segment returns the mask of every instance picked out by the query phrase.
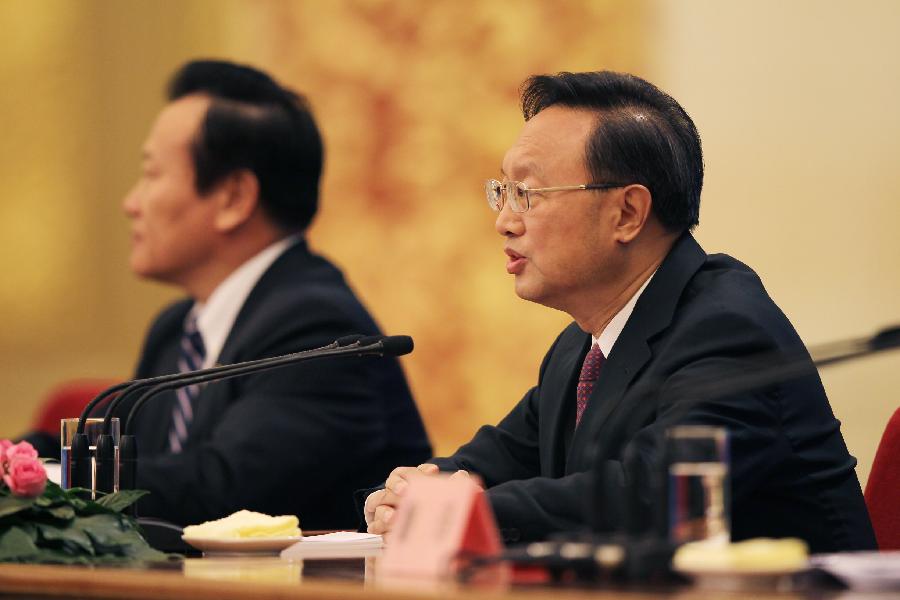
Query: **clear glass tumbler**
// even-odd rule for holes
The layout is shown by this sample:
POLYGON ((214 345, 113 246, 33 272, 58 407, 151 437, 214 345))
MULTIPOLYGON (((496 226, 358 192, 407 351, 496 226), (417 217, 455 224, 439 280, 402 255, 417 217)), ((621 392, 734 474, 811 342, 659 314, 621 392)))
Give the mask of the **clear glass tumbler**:
POLYGON ((721 427, 686 425, 668 429, 666 441, 669 491, 669 522, 670 540, 677 544, 702 540, 725 543, 730 542, 730 492, 728 438, 726 429, 721 427))

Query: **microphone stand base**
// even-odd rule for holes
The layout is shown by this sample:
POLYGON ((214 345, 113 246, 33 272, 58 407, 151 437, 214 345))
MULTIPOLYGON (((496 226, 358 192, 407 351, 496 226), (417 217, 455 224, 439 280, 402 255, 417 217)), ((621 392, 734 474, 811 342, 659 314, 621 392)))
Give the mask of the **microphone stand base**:
POLYGON ((547 570, 553 580, 561 581, 573 576, 577 580, 600 584, 637 582, 644 583, 664 583, 678 580, 671 567, 671 560, 676 547, 667 540, 649 536, 628 536, 619 534, 607 536, 588 536, 559 538, 548 541, 510 547, 497 559, 509 561, 517 565, 541 567, 547 570))

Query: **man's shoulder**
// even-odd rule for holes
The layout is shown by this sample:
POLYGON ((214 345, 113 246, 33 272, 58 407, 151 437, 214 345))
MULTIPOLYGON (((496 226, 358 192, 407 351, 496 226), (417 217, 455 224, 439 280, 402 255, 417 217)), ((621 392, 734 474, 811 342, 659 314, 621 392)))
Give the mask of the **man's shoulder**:
POLYGON ((249 294, 236 319, 223 350, 224 357, 234 360, 277 353, 283 353, 326 344, 340 337, 353 333, 372 335, 380 333, 374 320, 345 280, 340 270, 326 259, 307 251, 293 252, 289 250, 266 271, 249 294))
POLYGON ((735 336, 738 332, 747 333, 752 332, 767 339, 775 346, 795 346, 802 343, 788 318, 771 297, 757 273, 743 262, 725 254, 710 254, 685 287, 674 314, 673 325, 677 328, 697 329, 706 337, 735 336))
POLYGON ((326 318, 349 319, 359 318, 364 315, 368 319, 368 313, 338 267, 325 258, 307 251, 300 253, 288 251, 264 273, 248 297, 241 311, 258 318, 297 321, 311 320, 318 321, 326 318))

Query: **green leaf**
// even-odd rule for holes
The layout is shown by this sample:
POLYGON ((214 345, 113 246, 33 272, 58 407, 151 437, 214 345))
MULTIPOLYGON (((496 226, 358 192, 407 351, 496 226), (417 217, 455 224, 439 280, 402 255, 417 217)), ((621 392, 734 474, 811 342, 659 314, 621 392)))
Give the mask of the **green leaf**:
POLYGON ((121 555, 124 546, 132 541, 126 534, 125 528, 119 515, 113 514, 100 514, 78 519, 76 526, 89 536, 97 554, 111 553, 121 555))
POLYGON ((81 550, 90 555, 94 555, 94 549, 91 538, 80 528, 76 526, 67 525, 63 527, 59 527, 51 525, 39 524, 37 528, 43 541, 47 542, 50 546, 65 547, 72 549, 74 554, 81 550))
POLYGON ((77 564, 82 565, 97 564, 103 561, 98 561, 96 557, 84 554, 74 554, 64 549, 45 548, 41 548, 38 554, 16 561, 38 564, 77 564))
POLYGON ((25 562, 30 563, 118 565, 142 561, 164 561, 172 557, 151 548, 140 534, 134 519, 121 512, 148 492, 130 490, 104 496, 97 501, 84 500, 80 495, 86 492, 81 489, 64 490, 49 482, 43 495, 35 499, 20 498, 10 495, 9 490, 0 486, 0 562, 25 562))
POLYGON ((31 508, 36 501, 32 498, 24 498, 11 495, 6 496, 0 496, 0 518, 31 508))
POLYGON ((149 493, 145 490, 122 490, 122 491, 104 496, 96 501, 97 503, 104 507, 116 512, 120 512, 133 504, 139 499, 149 493))
POLYGON ((75 518, 76 514, 75 509, 70 506, 64 505, 43 510, 44 512, 49 514, 55 518, 61 520, 70 521, 75 518))
POLYGON ((43 496, 44 497, 54 501, 67 501, 69 498, 69 491, 63 489, 58 485, 48 480, 43 496))
POLYGON ((0 530, 0 561, 8 561, 28 559, 39 554, 39 550, 28 534, 17 527, 12 527, 4 531, 0 530))

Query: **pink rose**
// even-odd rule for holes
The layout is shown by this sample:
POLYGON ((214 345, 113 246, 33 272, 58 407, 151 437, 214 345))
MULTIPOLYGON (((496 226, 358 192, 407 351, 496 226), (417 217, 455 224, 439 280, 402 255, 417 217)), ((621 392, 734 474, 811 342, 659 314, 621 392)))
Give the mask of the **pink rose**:
POLYGON ((8 460, 7 461, 6 451, 14 445, 7 439, 0 439, 0 478, 5 473, 8 460))
POLYGON ((3 479, 14 495, 25 497, 35 497, 42 494, 46 485, 47 475, 42 463, 35 457, 17 456, 9 459, 7 473, 3 474, 3 479))
POLYGON ((38 453, 30 443, 24 441, 17 444, 10 444, 5 450, 5 454, 6 460, 10 462, 17 457, 30 458, 34 459, 38 458, 38 453))

